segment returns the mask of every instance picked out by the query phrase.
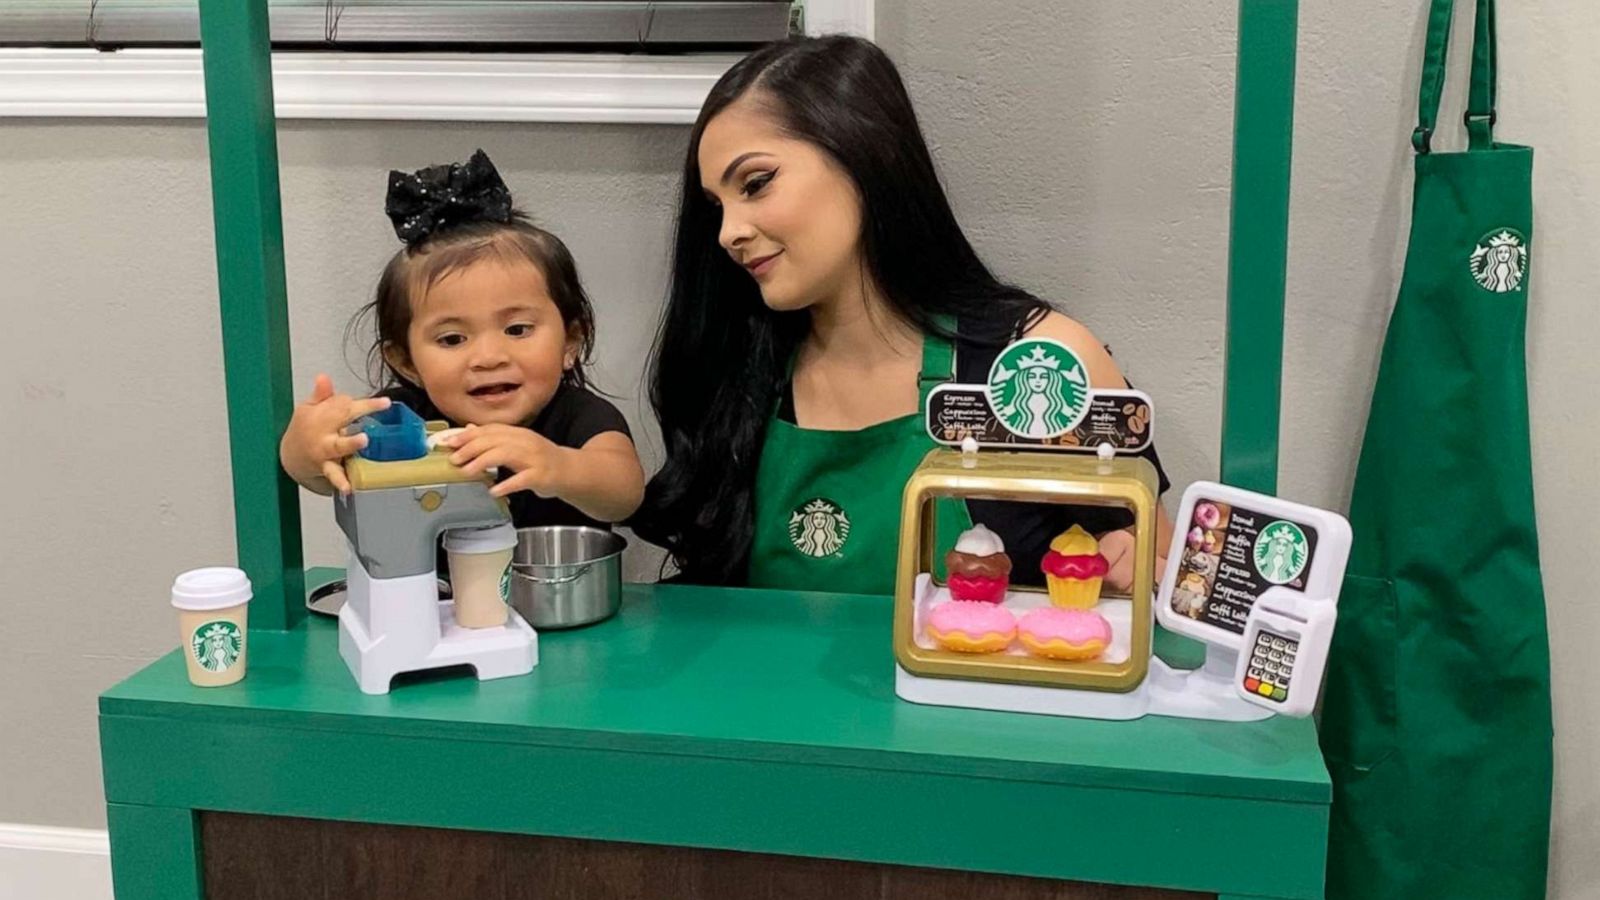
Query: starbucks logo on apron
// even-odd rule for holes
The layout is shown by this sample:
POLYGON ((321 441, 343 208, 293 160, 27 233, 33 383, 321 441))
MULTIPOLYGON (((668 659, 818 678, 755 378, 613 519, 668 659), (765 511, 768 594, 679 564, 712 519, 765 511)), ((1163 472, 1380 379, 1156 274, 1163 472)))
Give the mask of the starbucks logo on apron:
POLYGON ((824 498, 815 498, 803 504, 792 512, 788 525, 788 534, 795 548, 808 557, 821 558, 838 555, 847 541, 850 533, 850 522, 842 507, 824 498))
POLYGON ((242 649, 242 638, 239 628, 231 621, 219 620, 205 623, 194 631, 191 641, 191 649, 199 665, 207 671, 215 673, 225 671, 237 662, 242 649))
POLYGON ((1303 572, 1308 562, 1309 546, 1305 535, 1299 527, 1290 522, 1278 520, 1269 524, 1261 531, 1254 546, 1253 558, 1257 570, 1265 580, 1277 586, 1291 582, 1303 572))
POLYGON ((997 419, 1009 430, 1019 436, 1042 438, 1058 437, 1079 425, 1089 406, 1089 386, 1085 370, 1079 359, 1065 344, 1049 339, 1025 339, 1009 345, 995 360, 988 375, 987 394, 990 406, 997 419))
POLYGON ((1505 293, 1517 290, 1522 284, 1526 275, 1528 252, 1525 240, 1519 233, 1509 229, 1499 229, 1481 237, 1470 258, 1470 269, 1474 278, 1481 287, 1495 293, 1505 293))

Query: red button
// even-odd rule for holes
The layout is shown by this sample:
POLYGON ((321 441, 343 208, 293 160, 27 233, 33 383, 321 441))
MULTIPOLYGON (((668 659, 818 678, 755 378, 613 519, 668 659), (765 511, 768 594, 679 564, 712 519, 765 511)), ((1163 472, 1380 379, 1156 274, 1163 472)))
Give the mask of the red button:
POLYGON ((1247 691, 1255 692, 1259 686, 1260 682, 1254 678, 1247 678, 1245 681, 1245 687, 1247 691))

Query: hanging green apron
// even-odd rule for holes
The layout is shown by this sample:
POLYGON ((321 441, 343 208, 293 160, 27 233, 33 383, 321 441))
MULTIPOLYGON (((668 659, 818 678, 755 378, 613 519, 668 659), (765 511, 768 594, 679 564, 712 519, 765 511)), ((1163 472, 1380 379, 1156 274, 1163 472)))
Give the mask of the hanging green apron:
POLYGON ((1470 150, 1433 154, 1431 141, 1444 75, 1453 0, 1433 0, 1422 76, 1412 224, 1405 270, 1384 346, 1350 507, 1354 541, 1330 658, 1320 738, 1335 786, 1326 892, 1330 900, 1437 900, 1544 898, 1553 765, 1548 646, 1532 492, 1524 343, 1531 226, 1531 148, 1493 143, 1495 72, 1494 3, 1478 0, 1467 125, 1470 150))
MULTIPOLYGON (((747 583, 754 587, 888 595, 894 592, 903 488, 914 470, 934 444, 925 429, 922 408, 932 387, 952 378, 954 354, 949 340, 927 334, 923 346, 918 412, 855 431, 805 430, 774 415, 768 422, 759 465, 754 502, 754 531, 747 583)), ((948 537, 972 526, 964 501, 943 499, 936 502, 937 533, 948 537)))

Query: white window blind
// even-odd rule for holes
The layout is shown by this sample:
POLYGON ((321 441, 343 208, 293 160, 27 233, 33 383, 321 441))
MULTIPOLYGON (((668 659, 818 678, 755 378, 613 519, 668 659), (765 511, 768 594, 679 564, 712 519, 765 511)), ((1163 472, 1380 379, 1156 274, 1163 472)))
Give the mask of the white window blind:
MULTIPOLYGON (((782 0, 434 0, 269 0, 270 32, 274 48, 363 51, 580 49, 637 51, 732 50, 784 37, 791 30, 792 2, 782 0)), ((198 0, 3 0, 0 4, 0 46, 118 49, 133 47, 193 47, 199 42, 198 0)))

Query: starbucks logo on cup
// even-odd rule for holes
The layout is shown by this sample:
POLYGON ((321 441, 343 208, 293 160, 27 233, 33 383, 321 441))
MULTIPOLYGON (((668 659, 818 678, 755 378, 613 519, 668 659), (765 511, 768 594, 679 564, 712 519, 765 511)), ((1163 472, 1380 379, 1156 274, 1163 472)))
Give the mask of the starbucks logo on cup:
POLYGON ((229 620, 217 620, 202 624, 192 635, 190 648, 199 666, 208 672, 219 673, 231 668, 238 660, 242 652, 243 638, 239 628, 229 620))

